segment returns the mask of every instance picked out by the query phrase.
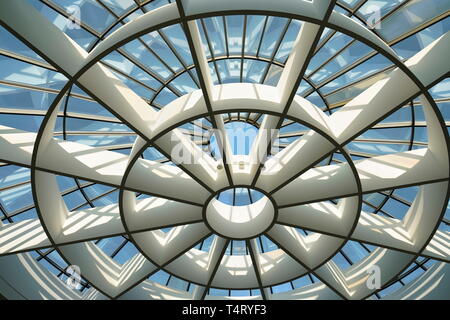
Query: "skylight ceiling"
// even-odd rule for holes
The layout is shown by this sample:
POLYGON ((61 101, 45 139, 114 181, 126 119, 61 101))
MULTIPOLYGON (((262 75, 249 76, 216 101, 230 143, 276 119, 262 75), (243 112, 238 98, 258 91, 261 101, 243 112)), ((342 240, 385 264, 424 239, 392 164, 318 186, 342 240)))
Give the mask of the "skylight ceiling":
MULTIPOLYGON (((253 299, 277 299, 308 298, 313 293, 319 299, 417 298, 410 288, 441 273, 450 278, 450 215, 448 211, 448 134, 450 99, 449 61, 450 39, 450 2, 446 0, 352 0, 311 2, 300 0, 269 1, 169 0, 20 0, 0 5, 0 243, 0 265, 30 265, 54 274, 63 282, 49 278, 52 284, 65 288, 59 296, 46 292, 48 298, 181 298, 210 299, 240 296, 253 299), (368 288, 365 281, 373 265, 382 268, 381 288, 368 288), (72 274, 73 265, 80 266, 81 280, 75 291, 63 285, 72 274), (104 268, 91 268, 97 260, 104 268)), ((18 277, 10 266, 3 275, 4 279, 18 277)))

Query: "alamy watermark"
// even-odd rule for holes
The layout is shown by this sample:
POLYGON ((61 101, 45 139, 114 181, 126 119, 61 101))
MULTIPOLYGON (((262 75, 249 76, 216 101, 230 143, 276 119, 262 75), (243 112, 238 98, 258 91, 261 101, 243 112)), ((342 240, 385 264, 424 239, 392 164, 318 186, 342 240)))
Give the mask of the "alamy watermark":
POLYGON ((79 290, 81 287, 81 270, 79 266, 75 265, 70 265, 67 269, 66 271, 69 276, 66 280, 66 285, 71 289, 75 290, 79 290))
POLYGON ((366 21, 366 24, 369 29, 374 29, 378 30, 381 29, 381 11, 378 5, 369 5, 365 10, 365 12, 369 14, 369 16, 366 21))
POLYGON ((381 269, 380 267, 376 265, 371 265, 366 271, 369 276, 368 277, 366 281, 366 285, 368 289, 373 290, 377 289, 377 290, 381 288, 381 269))
POLYGON ((173 146, 171 153, 171 160, 177 164, 203 164, 206 157, 213 156, 225 159, 227 164, 233 164, 234 160, 223 156, 227 154, 227 141, 233 155, 249 155, 245 164, 257 164, 264 163, 267 159, 268 149, 270 145, 270 153, 275 154, 280 151, 280 144, 275 142, 280 141, 280 135, 279 130, 275 129, 266 130, 254 128, 230 130, 226 130, 226 133, 217 129, 204 130, 195 128, 190 137, 190 142, 186 143, 186 138, 189 140, 188 136, 181 137, 182 133, 172 130, 171 139, 173 146), (209 146, 209 152, 205 152, 196 146, 195 141, 207 141, 209 146))
POLYGON ((72 5, 67 8, 67 11, 69 15, 67 25, 67 29, 73 30, 74 29, 81 29, 81 8, 76 5, 72 5))

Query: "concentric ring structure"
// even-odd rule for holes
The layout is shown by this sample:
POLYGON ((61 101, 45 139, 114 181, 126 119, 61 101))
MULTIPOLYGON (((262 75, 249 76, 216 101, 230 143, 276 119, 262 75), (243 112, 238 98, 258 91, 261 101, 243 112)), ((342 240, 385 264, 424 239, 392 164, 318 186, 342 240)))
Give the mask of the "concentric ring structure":
POLYGON ((446 211, 449 198, 449 137, 447 128, 450 103, 450 62, 449 1, 424 1, 240 0, 114 1, 104 0, 74 1, 70 8, 62 1, 17 0, 0 2, 2 68, 0 118, 0 294, 7 299, 235 299, 405 299, 450 298, 450 217, 446 211), (236 152, 237 137, 229 138, 238 125, 257 130, 248 152, 236 152), (374 1, 379 4, 381 28, 369 28, 365 22, 374 1), (66 285, 77 265, 82 281, 76 289, 66 285), (13 90, 29 92, 25 103, 40 103, 43 108, 17 107, 25 99, 13 90), (196 140, 195 128, 214 133, 196 140), (406 31, 402 18, 417 14, 406 31), (32 116, 36 129, 26 121, 32 116), (112 22, 97 13, 101 10, 112 22), (72 8, 81 9, 77 17, 72 8))

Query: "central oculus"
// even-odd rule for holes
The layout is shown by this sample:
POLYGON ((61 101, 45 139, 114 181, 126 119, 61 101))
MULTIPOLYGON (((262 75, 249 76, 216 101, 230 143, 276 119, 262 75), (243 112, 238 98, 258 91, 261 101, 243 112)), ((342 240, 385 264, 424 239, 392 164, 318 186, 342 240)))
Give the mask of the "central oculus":
POLYGON ((212 231, 223 237, 231 239, 241 240, 254 238, 262 234, 266 231, 273 225, 276 215, 276 209, 274 204, 270 198, 258 191, 248 188, 230 188, 217 194, 207 203, 204 214, 206 223, 212 231), (248 192, 250 201, 242 200, 242 192, 248 192), (229 194, 229 197, 224 197, 223 194, 229 194))

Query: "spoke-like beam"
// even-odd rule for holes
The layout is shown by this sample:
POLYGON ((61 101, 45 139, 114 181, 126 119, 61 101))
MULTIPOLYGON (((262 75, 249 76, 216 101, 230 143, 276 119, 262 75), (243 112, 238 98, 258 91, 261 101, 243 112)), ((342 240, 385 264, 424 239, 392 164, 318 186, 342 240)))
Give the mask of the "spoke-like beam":
POLYGON ((257 241, 256 239, 246 240, 246 244, 249 251, 249 253, 251 257, 254 270, 257 278, 258 284, 261 294, 263 300, 269 300, 270 298, 270 291, 268 288, 264 288, 262 282, 261 276, 262 270, 262 264, 260 260, 259 250, 258 248, 257 241))
MULTIPOLYGON (((51 230, 54 235, 52 240, 57 245, 82 242, 126 234, 122 223, 118 204, 104 206, 68 212, 63 219, 62 224, 57 230, 51 230)), ((134 212, 126 215, 127 225, 130 233, 135 233, 152 230, 157 230, 169 227, 197 223, 202 221, 202 211, 200 207, 161 198, 148 198, 138 200, 134 212)), ((0 228, 0 256, 20 252, 46 248, 52 246, 39 220, 31 219, 5 225, 0 228)))
MULTIPOLYGON (((128 164, 129 157, 122 154, 95 148, 76 143, 52 140, 49 144, 41 149, 36 163, 37 167, 49 171, 115 186, 120 186, 122 178, 128 164)), ((203 187, 177 167, 172 166, 140 158, 136 161, 131 170, 125 187, 136 191, 177 200, 202 204, 209 194, 203 187)))
POLYGON ((429 235, 433 233, 436 225, 439 221, 440 208, 435 206, 445 198, 447 181, 423 186, 402 220, 382 216, 362 211, 356 226, 350 237, 347 229, 343 229, 342 225, 346 224, 345 213, 340 211, 338 206, 327 203, 318 203, 286 208, 279 211, 278 223, 328 235, 372 244, 383 248, 387 248, 412 254, 418 254, 444 261, 450 261, 450 235, 446 232, 437 230, 429 243, 429 235), (430 197, 434 198, 430 201, 430 197))
POLYGON ((151 260, 160 266, 163 266, 169 263, 193 247, 212 233, 203 223, 196 223, 194 224, 186 225, 173 228, 166 233, 160 230, 137 233, 133 234, 134 239, 151 260))
MULTIPOLYGON (((281 75, 277 86, 280 96, 281 103, 287 107, 288 103, 293 100, 293 96, 296 92, 299 84, 299 79, 302 80, 306 70, 321 34, 323 29, 320 25, 304 22, 301 27, 299 34, 293 46, 292 50, 281 75)), ((324 1, 331 3, 332 1, 324 1)))
POLYGON ((227 177, 223 170, 218 169, 220 162, 217 161, 204 151, 202 149, 197 143, 178 130, 173 130, 173 131, 156 140, 155 144, 158 145, 158 149, 166 154, 167 157, 187 172, 206 188, 211 192, 213 192, 223 188, 227 185, 227 177))
MULTIPOLYGON (((281 75, 277 87, 279 96, 279 100, 283 110, 282 116, 287 114, 295 97, 299 85, 305 74, 308 65, 314 53, 325 26, 306 22, 304 22, 293 46, 292 50, 281 75)), ((262 166, 265 162, 267 157, 270 153, 271 146, 275 137, 271 133, 281 127, 284 117, 280 117, 267 115, 257 138, 254 143, 252 153, 251 171, 252 185, 256 184, 261 174, 262 166), (261 151, 266 153, 261 157, 261 151), (255 160, 255 155, 258 156, 255 160)), ((323 13, 325 22, 327 20, 336 1, 322 1, 325 10, 323 13)))
MULTIPOLYGON (((75 80, 81 88, 112 113, 145 139, 152 139, 154 135, 153 128, 160 126, 161 118, 145 101, 118 79, 104 66, 100 63, 95 63, 77 79, 73 79, 81 69, 92 61, 109 46, 117 45, 130 36, 130 30, 121 28, 89 54, 38 12, 34 8, 22 1, 2 4, 0 22, 20 39, 31 46, 59 71, 65 74, 71 80, 75 80), (23 21, 33 21, 33 24, 23 23, 23 21)), ((147 15, 134 24, 134 28, 141 29, 144 25, 148 27, 162 23, 161 19, 177 18, 175 6, 169 5, 147 15)), ((197 173, 203 174, 196 181, 201 181, 208 172, 209 168, 202 169, 203 164, 195 164, 197 173)), ((162 151, 170 157, 172 150, 166 148, 162 151)), ((190 174, 195 175, 187 168, 180 166, 180 168, 190 174)), ((187 148, 184 152, 190 152, 193 148, 187 148)))
POLYGON ((13 128, 4 126, 0 126, 0 160, 6 162, 25 166, 29 167, 31 164, 32 155, 34 146, 36 139, 36 134, 31 132, 27 132, 13 128))
MULTIPOLYGON (((448 179, 448 166, 445 159, 438 157, 426 148, 389 155, 380 156, 354 162, 362 185, 362 192, 368 193, 405 186, 418 185, 448 179)), ((273 195, 279 205, 284 207, 302 203, 334 199, 357 194, 357 189, 352 170, 348 163, 325 166, 311 169, 275 193, 273 195)))
POLYGON ((207 274, 208 280, 206 286, 198 286, 194 294, 194 299, 199 300, 204 300, 213 281, 216 273, 219 267, 230 241, 221 237, 216 236, 213 241, 208 256, 207 263, 205 266, 205 271, 207 274))
POLYGON ((304 266, 309 269, 313 269, 322 263, 323 260, 333 255, 339 247, 343 244, 345 240, 338 237, 321 234, 314 234, 307 236, 303 236, 296 229, 292 227, 275 224, 272 229, 267 232, 267 235, 284 250, 291 255, 304 266))
POLYGON ((98 246, 91 242, 80 243, 65 245, 58 248, 67 260, 79 266, 83 276, 91 282, 96 288, 100 290, 110 298, 114 298, 130 288, 138 281, 142 280, 146 275, 158 270, 158 268, 150 262, 141 254, 137 254, 125 263, 121 265, 112 259, 101 250, 98 246))
POLYGON ((356 212, 358 207, 356 197, 347 198, 341 199, 337 205, 327 201, 289 207, 281 209, 279 211, 277 222, 281 224, 290 225, 309 230, 321 230, 324 225, 326 226, 327 234, 337 235, 344 237, 350 232, 353 226, 356 212))
POLYGON ((0 256, 24 251, 28 251, 41 248, 50 247, 51 243, 46 235, 42 226, 38 219, 32 219, 0 226, 0 256))
POLYGON ((192 205, 160 198, 153 197, 136 201, 135 208, 131 213, 125 212, 125 217, 129 231, 133 233, 146 230, 155 230, 172 226, 195 223, 202 221, 202 207, 192 205))
MULTIPOLYGON (((196 20, 193 20, 182 23, 184 28, 192 57, 195 64, 200 85, 206 105, 212 124, 214 129, 218 130, 219 135, 217 139, 222 156, 223 163, 230 186, 233 185, 233 181, 231 173, 230 164, 232 160, 232 156, 230 144, 224 124, 223 119, 220 115, 214 115, 211 101, 213 97, 213 83, 210 70, 206 56, 204 51, 198 26, 196 20)), ((176 1, 180 15, 183 19, 185 16, 185 12, 182 0, 178 0, 176 1)))
MULTIPOLYGON (((117 187, 120 187, 122 178, 128 164, 129 157, 123 154, 72 142, 51 139, 48 143, 40 149, 36 164, 38 169, 54 173, 83 179, 117 187)), ((138 159, 132 169, 126 187, 136 191, 181 201, 202 204, 209 194, 203 187, 177 167, 143 159, 138 159)), ((31 160, 36 134, 22 131, 0 125, 0 159, 7 162, 29 167, 31 166, 31 160)))
MULTIPOLYGON (((339 144, 343 145, 352 140, 416 96, 420 93, 419 87, 400 68, 392 70, 388 77, 375 83, 336 112, 330 116, 329 122, 333 125, 329 133, 339 144)), ((334 150, 335 146, 317 132, 311 131, 267 161, 265 170, 261 175, 257 185, 273 191, 277 191, 334 150), (282 166, 276 165, 282 162, 282 166)), ((445 75, 450 67, 446 54, 450 48, 450 31, 439 38, 407 61, 406 65, 422 82, 424 86, 428 86, 445 75), (434 68, 429 68, 430 64, 434 68)))
POLYGON ((162 164, 152 161, 138 159, 131 170, 126 183, 125 188, 135 191, 149 194, 177 201, 180 201, 197 205, 202 206, 210 194, 207 190, 178 167, 162 164))

